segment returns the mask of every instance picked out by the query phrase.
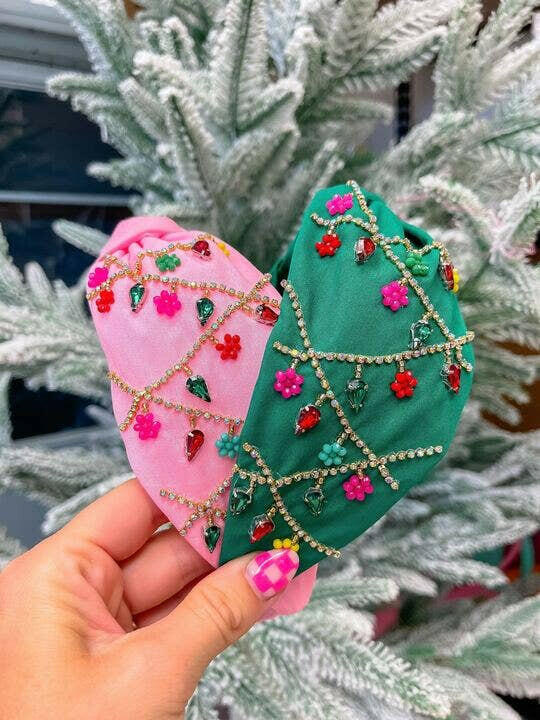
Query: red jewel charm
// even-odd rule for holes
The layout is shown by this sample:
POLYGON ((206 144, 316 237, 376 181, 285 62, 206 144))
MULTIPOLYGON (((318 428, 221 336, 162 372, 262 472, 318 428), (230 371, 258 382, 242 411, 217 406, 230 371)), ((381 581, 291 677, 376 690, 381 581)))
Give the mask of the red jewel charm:
POLYGON ((211 255, 210 246, 207 240, 200 239, 195 241, 192 246, 192 250, 203 259, 209 259, 211 255))
POLYGON ((397 398, 401 399, 407 397, 412 397, 414 390, 418 383, 417 379, 414 377, 411 371, 408 370, 396 373, 394 382, 390 384, 391 389, 393 390, 397 398))
POLYGON ((185 440, 185 451, 187 459, 189 462, 193 460, 202 446, 204 442, 205 438, 204 434, 201 430, 195 429, 191 429, 187 434, 185 440))
POLYGON ((319 423, 321 416, 320 410, 314 405, 306 405, 300 409, 296 419, 295 431, 295 435, 300 435, 312 429, 319 423))
POLYGON ((452 264, 448 263, 442 263, 442 261, 439 265, 439 272, 445 286, 447 290, 453 290, 454 286, 454 268, 452 264))
POLYGON ((224 337, 224 341, 215 345, 216 350, 220 352, 222 360, 231 359, 237 359, 239 353, 241 349, 240 339, 240 335, 231 335, 227 333, 224 337))
POLYGON ((100 313, 105 313, 110 311, 111 306, 115 300, 113 291, 106 289, 102 289, 99 294, 96 303, 97 308, 100 313))
POLYGON ((456 394, 459 392, 461 379, 461 367, 455 363, 448 363, 450 364, 445 364, 441 370, 441 376, 446 386, 456 394))
POLYGON ((341 245, 341 242, 336 234, 332 233, 330 234, 326 234, 323 236, 321 241, 316 243, 315 247, 321 258, 322 257, 329 256, 333 256, 341 245))
POLYGON ((274 326, 279 316, 271 307, 265 304, 261 304, 256 307, 255 313, 257 321, 265 325, 274 326))
POLYGON ((372 239, 368 237, 361 237, 356 241, 355 248, 355 257, 356 263, 361 264, 365 263, 374 252, 375 252, 376 246, 372 239))
POLYGON ((266 514, 262 514, 254 517, 251 523, 249 532, 250 538, 250 542, 253 543, 257 542, 270 533, 275 529, 275 525, 271 518, 266 514))

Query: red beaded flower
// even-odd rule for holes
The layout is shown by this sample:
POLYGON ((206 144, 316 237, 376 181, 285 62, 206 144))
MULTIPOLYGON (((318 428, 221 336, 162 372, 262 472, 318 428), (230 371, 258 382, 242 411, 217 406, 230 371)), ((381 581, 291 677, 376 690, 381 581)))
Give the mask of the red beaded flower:
POLYGON ((115 300, 113 290, 103 289, 102 288, 96 301, 96 305, 99 312, 104 313, 109 312, 111 306, 115 300))
POLYGON ((317 251, 321 257, 328 256, 333 256, 341 245, 341 242, 336 234, 325 234, 320 242, 317 242, 315 245, 317 251))
POLYGON ((225 334, 223 342, 215 344, 216 351, 220 352, 222 360, 231 359, 237 359, 239 353, 241 349, 240 336, 236 334, 234 335, 227 334, 225 334))
POLYGON ((390 385, 391 389, 393 390, 397 398, 412 397, 414 390, 418 383, 417 379, 414 377, 411 371, 407 370, 402 372, 396 372, 395 379, 390 385))

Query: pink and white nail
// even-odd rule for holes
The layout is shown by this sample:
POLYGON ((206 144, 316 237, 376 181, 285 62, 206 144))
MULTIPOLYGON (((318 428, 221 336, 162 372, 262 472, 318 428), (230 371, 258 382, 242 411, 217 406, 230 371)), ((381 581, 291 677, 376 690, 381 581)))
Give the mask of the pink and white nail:
POLYGON ((245 572, 247 580, 251 587, 258 596, 264 599, 268 599, 280 592, 288 585, 296 573, 299 565, 299 559, 297 553, 290 549, 275 549, 260 553, 251 560, 247 567, 245 572))

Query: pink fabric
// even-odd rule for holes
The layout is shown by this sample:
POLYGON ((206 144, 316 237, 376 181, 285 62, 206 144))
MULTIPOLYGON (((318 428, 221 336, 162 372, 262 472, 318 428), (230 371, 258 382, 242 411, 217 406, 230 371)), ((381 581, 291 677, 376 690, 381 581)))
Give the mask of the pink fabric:
MULTIPOLYGON (((216 309, 205 327, 201 328, 194 303, 203 295, 202 291, 179 287, 177 293, 182 307, 171 317, 157 312, 152 298, 159 295, 166 286, 156 282, 146 283, 148 296, 138 314, 132 312, 129 299, 130 278, 119 278, 112 287, 116 299, 107 313, 98 312, 95 299, 89 302, 93 319, 111 371, 115 372, 130 385, 140 390, 158 378, 182 356, 235 298, 215 292, 210 295, 216 309)), ((219 455, 214 443, 227 429, 226 424, 200 418, 196 427, 205 433, 205 442, 192 462, 188 462, 184 450, 184 439, 190 428, 188 416, 150 402, 148 410, 161 425, 157 437, 142 441, 131 425, 122 435, 132 469, 150 496, 176 527, 180 528, 192 512, 188 507, 160 496, 160 488, 166 488, 195 500, 205 500, 221 481, 229 476, 234 460, 219 455)), ((166 399, 206 411, 245 418, 271 328, 238 310, 214 333, 221 342, 225 333, 240 334, 242 348, 236 360, 222 360, 211 342, 206 342, 189 363, 193 373, 202 375, 206 380, 212 401, 208 403, 191 394, 185 387, 186 375, 179 372, 155 393, 166 399)), ((184 278, 188 280, 214 282, 248 292, 261 277, 261 273, 245 258, 230 246, 228 256, 211 241, 211 257, 206 261, 190 251, 174 251, 182 263, 174 271, 159 272, 152 257, 143 258, 142 272, 184 278)), ((141 249, 159 250, 172 242, 191 243, 201 232, 184 230, 166 217, 141 217, 121 221, 90 271, 102 265, 104 255, 113 254, 133 268, 141 249)), ((271 615, 292 613, 302 608, 309 600, 317 569, 311 568, 294 580, 274 606, 271 615)), ((222 539, 211 555, 207 549, 202 534, 206 521, 202 519, 195 521, 185 537, 209 563, 217 567, 222 539)), ((113 411, 118 423, 124 420, 133 398, 112 384, 113 411)), ((269 283, 260 293, 278 299, 280 295, 269 283)), ((228 491, 216 502, 216 507, 226 510, 228 491)), ((109 275, 118 270, 112 266, 109 275)))

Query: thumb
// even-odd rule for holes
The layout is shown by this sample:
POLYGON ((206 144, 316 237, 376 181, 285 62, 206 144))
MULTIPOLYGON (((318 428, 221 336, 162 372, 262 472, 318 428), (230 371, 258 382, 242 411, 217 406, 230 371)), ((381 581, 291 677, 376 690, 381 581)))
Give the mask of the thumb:
POLYGON ((161 667, 159 671, 175 678, 176 689, 187 699, 192 695, 199 680, 210 661, 249 630, 272 604, 293 578, 298 568, 299 560, 297 553, 290 549, 279 549, 266 551, 236 559, 217 569, 196 584, 179 605, 166 617, 154 624, 137 632, 146 634, 146 639, 161 650, 160 656, 166 664, 166 668, 161 667))

